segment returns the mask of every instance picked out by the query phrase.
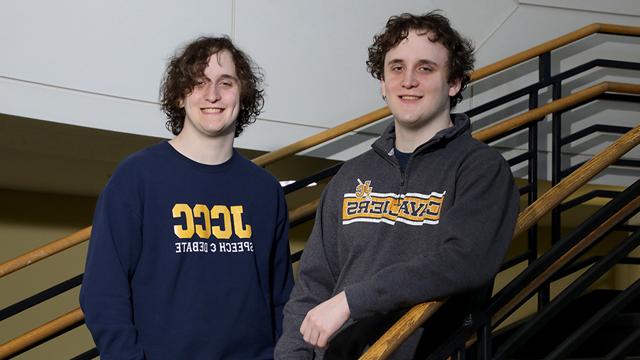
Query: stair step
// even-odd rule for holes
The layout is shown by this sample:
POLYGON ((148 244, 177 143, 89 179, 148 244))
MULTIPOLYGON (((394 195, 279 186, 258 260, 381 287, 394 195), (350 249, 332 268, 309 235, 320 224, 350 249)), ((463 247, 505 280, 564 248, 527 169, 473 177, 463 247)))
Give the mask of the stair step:
MULTIPOLYGON (((561 313, 545 326, 514 354, 511 358, 525 360, 542 359, 560 344, 583 323, 599 310, 610 302, 621 291, 609 290, 597 290, 584 295, 577 299, 561 313)), ((587 360, 604 357, 619 344, 629 334, 640 327, 640 299, 637 299, 624 308, 622 312, 605 324, 599 329, 575 351, 568 358, 575 360, 587 360)), ((503 341, 517 329, 512 329, 504 334, 499 335, 494 338, 494 349, 498 348, 503 341)), ((640 360, 640 343, 629 355, 628 359, 640 360)))

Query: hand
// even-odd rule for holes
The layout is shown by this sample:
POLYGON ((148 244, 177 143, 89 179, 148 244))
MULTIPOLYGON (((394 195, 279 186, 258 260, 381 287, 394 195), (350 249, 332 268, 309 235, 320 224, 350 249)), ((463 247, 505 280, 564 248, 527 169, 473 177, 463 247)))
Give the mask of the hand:
POLYGON ((316 347, 323 348, 327 346, 328 340, 350 317, 350 311, 348 305, 346 296, 344 290, 330 299, 318 305, 309 311, 302 323, 300 330, 304 340, 311 345, 316 347))

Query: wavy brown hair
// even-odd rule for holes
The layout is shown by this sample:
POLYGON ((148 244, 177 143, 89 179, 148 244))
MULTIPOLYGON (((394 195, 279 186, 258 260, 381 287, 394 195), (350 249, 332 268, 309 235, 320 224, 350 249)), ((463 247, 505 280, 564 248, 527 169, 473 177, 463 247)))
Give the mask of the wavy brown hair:
POLYGON ((166 123, 166 128, 175 135, 179 134, 183 128, 186 114, 184 108, 178 104, 193 90, 197 83, 204 75, 204 71, 211 56, 225 50, 231 54, 240 83, 240 110, 236 120, 235 137, 239 135, 245 127, 252 123, 262 110, 264 103, 264 96, 262 86, 263 77, 261 71, 245 53, 236 47, 228 37, 201 37, 188 44, 174 56, 170 60, 161 83, 160 94, 161 107, 168 119, 166 123))
POLYGON ((459 34, 451 25, 448 19, 437 11, 433 11, 422 15, 416 15, 405 13, 397 16, 393 16, 387 21, 384 31, 374 36, 374 41, 368 50, 367 70, 378 80, 384 80, 384 63, 387 52, 396 46, 403 40, 407 38, 410 31, 415 31, 420 35, 427 35, 430 41, 442 44, 448 51, 448 79, 450 83, 458 79, 461 79, 461 90, 455 95, 449 97, 451 110, 462 100, 462 93, 470 80, 469 75, 473 70, 474 62, 473 47, 470 41, 459 34))

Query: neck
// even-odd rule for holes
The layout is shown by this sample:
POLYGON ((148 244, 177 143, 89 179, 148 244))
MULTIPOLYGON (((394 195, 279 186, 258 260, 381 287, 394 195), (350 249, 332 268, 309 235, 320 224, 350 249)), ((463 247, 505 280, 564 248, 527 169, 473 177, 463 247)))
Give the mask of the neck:
POLYGON ((395 124, 395 146, 400 152, 410 153, 414 152, 416 148, 430 140, 440 131, 453 126, 448 110, 445 114, 425 123, 423 126, 417 127, 408 127, 396 121, 395 124))
POLYGON ((228 135, 212 137, 202 136, 197 133, 193 133, 185 128, 182 132, 169 142, 175 149, 183 155, 192 160, 207 165, 218 165, 230 159, 233 153, 234 132, 228 135))

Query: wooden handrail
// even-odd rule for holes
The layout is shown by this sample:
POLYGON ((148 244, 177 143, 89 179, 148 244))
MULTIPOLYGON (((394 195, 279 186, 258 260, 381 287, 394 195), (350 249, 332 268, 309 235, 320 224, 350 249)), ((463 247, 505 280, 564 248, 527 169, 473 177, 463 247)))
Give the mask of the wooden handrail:
MULTIPOLYGON (((526 209, 519 215, 514 237, 525 231, 534 224, 545 214, 603 169, 632 148, 640 141, 640 124, 612 144, 550 190, 542 195, 537 201, 526 209)), ((504 121, 507 125, 498 124, 487 129, 475 133, 474 137, 481 139, 494 136, 496 132, 509 131, 526 123, 537 120, 549 113, 560 110, 574 104, 596 96, 606 91, 640 93, 640 86, 635 85, 605 82, 571 95, 564 99, 557 100, 538 109, 531 110, 533 115, 523 114, 504 121)), ((434 312, 441 306, 443 302, 435 301, 416 305, 390 329, 363 355, 363 359, 383 359, 390 354, 419 326, 434 312)), ((88 239, 92 227, 88 227, 71 235, 28 253, 4 264, 0 265, 0 277, 88 239)), ((315 211, 319 203, 318 199, 290 211, 289 215, 292 222, 315 211)), ((23 337, 30 338, 29 332, 23 337)), ((510 310, 504 309, 505 314, 510 310)), ((41 330, 36 329, 36 334, 41 330)))
MULTIPOLYGON (((640 36, 640 27, 595 23, 512 56, 474 71, 471 75, 472 81, 476 81, 539 55, 595 33, 602 33, 623 35, 640 36)), ((264 166, 291 155, 350 132, 391 115, 387 106, 374 111, 327 130, 284 147, 253 159, 253 162, 260 166, 264 166)), ((64 240, 75 235, 73 234, 68 237, 53 242, 41 248, 34 250, 8 262, 0 265, 0 278, 8 274, 89 239, 87 234, 85 239, 75 238, 71 241, 64 240), (44 251, 40 250, 46 247, 44 251)), ((493 136, 500 128, 492 127, 492 132, 482 132, 475 134, 476 138, 493 136)), ((92 227, 88 227, 77 232, 89 234, 92 227)), ((520 120, 526 122, 526 117, 520 120)))
POLYGON ((47 244, 8 261, 4 263, 0 264, 0 279, 4 276, 59 252, 74 246, 87 240, 90 236, 91 230, 91 225, 70 235, 51 242, 47 244))
POLYGON ((326 130, 266 154, 259 156, 252 161, 259 166, 265 166, 276 161, 312 147, 319 144, 330 140, 364 126, 387 117, 391 115, 390 111, 388 107, 384 107, 348 121, 337 126, 326 130))
MULTIPOLYGON (((552 189, 541 196, 537 201, 522 212, 519 216, 514 237, 525 231, 536 222, 545 214, 603 169, 637 144, 640 137, 640 129, 636 127, 620 138, 595 157, 584 164, 552 189)), ((538 120, 549 113, 559 110, 596 96, 606 91, 634 93, 640 93, 640 86, 627 84, 604 82, 543 106, 538 109, 531 110, 532 115, 523 114, 504 121, 487 129, 474 133, 474 137, 480 140, 491 137, 498 133, 511 130, 529 122, 538 120)), ((383 359, 400 345, 402 340, 408 336, 443 304, 439 302, 429 302, 417 305, 401 318, 402 323, 395 325, 376 342, 365 355, 365 359, 383 359)), ((0 277, 77 244, 87 240, 90 234, 91 226, 54 242, 0 265, 0 277)), ((316 199, 289 212, 291 222, 315 212, 320 200, 316 199)), ((504 309, 505 314, 510 309, 504 309)))
POLYGON ((306 204, 302 205, 295 209, 294 209, 289 212, 289 219, 291 223, 310 215, 314 213, 319 205, 320 199, 318 198, 306 204))
POLYGON ((516 65, 534 58, 538 56, 556 49, 596 33, 615 34, 619 35, 640 36, 640 27, 601 23, 594 23, 536 46, 489 65, 479 68, 470 75, 471 81, 476 81, 499 72, 516 65))
MULTIPOLYGON (((532 204, 519 214, 514 235, 516 237, 531 227, 545 214, 558 205, 571 194, 606 167, 610 165, 624 154, 640 143, 640 124, 611 144, 604 150, 585 163, 555 186, 541 196, 532 204)), ((392 333, 389 329, 363 356, 368 360, 384 360, 390 355, 390 351, 372 353, 372 349, 396 348, 419 326, 428 319, 428 315, 422 316, 424 312, 434 313, 429 308, 439 306, 439 302, 428 302, 416 305, 411 309, 413 322, 410 327, 403 328, 399 325, 392 333), (381 345, 376 346, 377 342, 381 345)))
MULTIPOLYGON (((471 81, 477 81, 540 55, 581 39, 595 33, 601 33, 636 36, 640 36, 640 27, 598 23, 594 23, 572 32, 529 49, 502 60, 476 70, 470 74, 471 81)), ((367 114, 294 143, 256 158, 254 162, 260 166, 264 166, 322 143, 392 115, 387 107, 383 107, 367 114)))
POLYGON ((640 207, 640 197, 637 197, 622 208, 586 236, 537 276, 506 304, 495 313, 492 317, 492 325, 502 321, 507 316, 525 299, 538 289, 539 286, 549 279, 560 269, 578 256, 604 234, 615 226, 618 222, 634 212, 640 207))
MULTIPOLYGON (((19 256, 4 263, 0 264, 0 278, 11 273, 69 248, 79 244, 88 240, 90 236, 92 227, 89 226, 66 237, 57 240, 19 256)), ((309 215, 315 211, 319 203, 319 198, 288 212, 291 223, 292 222, 309 215)))
POLYGON ((69 312, 28 332, 9 341, 1 345, 0 346, 0 359, 5 359, 52 335, 57 333, 83 320, 83 314, 80 308, 77 308, 69 312))
POLYGON ((572 193, 585 184, 593 177, 634 147, 640 142, 640 124, 619 138, 598 154, 582 165, 575 171, 569 175, 548 191, 543 194, 530 206, 525 209, 519 216, 514 235, 516 237, 526 231, 548 212, 558 205, 558 204, 572 193))
MULTIPOLYGON (((0 359, 4 359, 59 331, 68 327, 76 322, 85 319, 81 310, 82 309, 78 308, 22 335, 4 344, 0 345, 0 359)), ((41 255, 51 251, 57 252, 87 240, 90 234, 91 226, 78 232, 21 256, 2 265, 12 266, 12 271, 6 272, 9 273, 34 262, 29 256, 37 256, 39 260, 47 256, 41 255)), ((307 216, 315 212, 320 201, 316 199, 289 212, 290 221, 294 221, 307 216)))
MULTIPOLYGON (((633 94, 640 94, 640 85, 611 82, 605 81, 539 107, 473 133, 473 137, 481 141, 485 141, 499 135, 538 120, 544 116, 595 97, 605 92, 613 92, 633 94)), ((36 249, 0 265, 0 278, 15 271, 76 245, 88 240, 91 233, 91 226, 77 232, 36 249)), ((308 215, 309 211, 314 211, 318 204, 313 202, 302 206, 305 208, 294 209, 290 212, 290 216, 308 215)), ((256 163, 267 161, 274 158, 266 158, 266 160, 260 160, 260 156, 252 160, 256 163)), ((329 134, 320 133, 325 138, 329 134)), ((363 120, 359 118, 352 121, 363 120)), ((369 121, 368 118, 362 121, 369 121)), ((276 152, 262 156, 267 156, 276 152)))
POLYGON ((605 81, 579 91, 521 114, 474 132, 473 137, 480 141, 485 142, 490 139, 539 120, 543 117, 551 113, 562 110, 590 99, 592 99, 605 92, 612 92, 634 94, 640 94, 640 85, 605 81))
POLYGON ((480 141, 485 142, 497 136, 539 120, 543 117, 557 111, 563 110, 571 106, 593 98, 606 92, 612 92, 632 94, 640 94, 640 85, 605 81, 581 90, 574 93, 521 114, 474 132, 473 137, 480 141))
POLYGON ((404 315, 379 339, 358 359, 363 360, 385 359, 389 356, 420 326, 443 305, 445 301, 433 301, 419 304, 413 307, 404 315))
MULTIPOLYGON (((567 197, 603 169, 614 162, 624 154, 640 143, 640 124, 617 140, 600 153, 584 164, 543 195, 519 215, 514 234, 514 237, 525 231, 547 212, 558 205, 567 197)), ((369 360, 378 359, 386 359, 415 329, 421 325, 442 305, 444 301, 434 301, 418 304, 411 309, 379 339, 361 358, 369 360)), ((0 358, 13 354, 82 319, 83 315, 79 308, 62 316, 0 346, 0 358)), ((317 207, 317 203, 312 202, 297 209, 307 207, 306 211, 313 207, 317 207)), ((634 211, 627 207, 627 213, 634 211)), ((637 200, 631 204, 638 205, 637 200)))
MULTIPOLYGON (((525 231, 554 206, 555 201, 561 201, 592 177, 582 176, 582 169, 587 173, 598 172, 608 165, 608 161, 620 151, 628 147, 631 142, 618 144, 618 142, 632 132, 638 137, 638 126, 598 155, 586 163, 545 194, 519 215, 515 234, 525 231), (609 151, 600 161, 593 161, 617 143, 620 149, 609 151), (540 203, 539 208, 533 206, 540 203)), ((640 27, 595 23, 477 70, 471 74, 471 80, 476 81, 506 69, 517 64, 595 33, 601 33, 640 36, 640 27)), ((540 118, 545 115, 597 95, 606 91, 640 93, 640 86, 628 84, 605 82, 581 91, 475 133, 477 139, 490 138, 540 118)), ((272 152, 258 157, 253 160, 258 166, 264 166, 278 160, 337 137, 391 115, 388 107, 384 107, 272 152)), ((395 340, 405 338, 410 334, 441 306, 442 302, 436 301, 416 305, 398 321, 403 323, 397 323, 382 336, 362 358, 367 359, 384 359, 401 343, 395 340), (374 349, 377 355, 368 355, 374 349)), ((8 261, 0 265, 0 278, 8 274, 89 239, 91 231, 90 226, 79 231, 8 261)), ((0 346, 0 358, 4 358, 6 349, 16 349, 7 356, 49 335, 62 328, 59 324, 69 324, 84 318, 79 308, 0 346)), ((289 212, 292 220, 311 214, 317 208, 319 200, 315 200, 289 212)))

